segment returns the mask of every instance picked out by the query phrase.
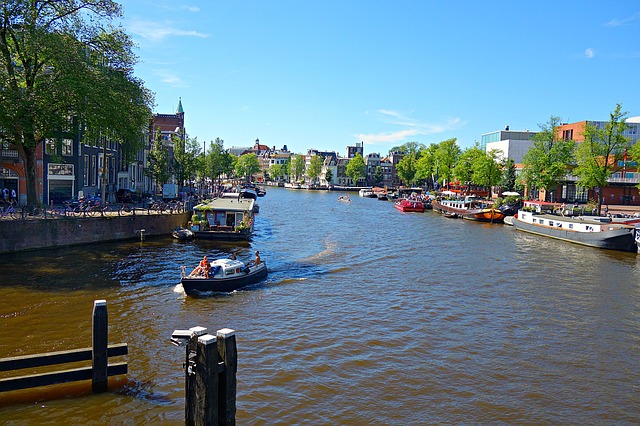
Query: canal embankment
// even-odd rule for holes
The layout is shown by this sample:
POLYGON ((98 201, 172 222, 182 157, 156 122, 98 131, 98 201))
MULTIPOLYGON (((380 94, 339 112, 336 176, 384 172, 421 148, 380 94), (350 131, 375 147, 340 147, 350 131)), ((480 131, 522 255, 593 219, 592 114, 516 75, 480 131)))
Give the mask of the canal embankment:
POLYGON ((99 217, 63 217, 47 219, 33 218, 10 220, 2 220, 0 224, 0 253, 6 253, 49 248, 106 242, 164 235, 168 235, 175 227, 187 225, 191 212, 177 213, 154 213, 148 214, 140 214, 121 216, 111 214, 99 217))

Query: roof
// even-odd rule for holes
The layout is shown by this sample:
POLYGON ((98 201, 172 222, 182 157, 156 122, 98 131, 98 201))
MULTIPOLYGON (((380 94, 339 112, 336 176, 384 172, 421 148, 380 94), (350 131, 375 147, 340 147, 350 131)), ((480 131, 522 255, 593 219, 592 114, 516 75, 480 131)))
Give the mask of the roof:
POLYGON ((194 207, 194 210, 202 211, 205 210, 232 211, 253 211, 254 202, 256 202, 252 199, 242 198, 217 198, 205 203, 200 204, 194 207))

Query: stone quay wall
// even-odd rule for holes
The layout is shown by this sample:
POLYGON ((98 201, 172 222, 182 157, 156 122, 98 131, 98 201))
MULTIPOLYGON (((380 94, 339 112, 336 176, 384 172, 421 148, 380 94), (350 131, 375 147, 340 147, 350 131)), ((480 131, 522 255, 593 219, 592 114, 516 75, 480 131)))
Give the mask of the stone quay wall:
POLYGON ((24 220, 0 220, 0 253, 5 253, 56 247, 96 243, 120 240, 135 239, 141 239, 141 229, 145 237, 153 236, 169 235, 173 229, 179 226, 185 226, 190 219, 191 212, 175 214, 140 214, 123 216, 111 215, 103 217, 67 217, 51 219, 38 219, 28 218, 24 220))

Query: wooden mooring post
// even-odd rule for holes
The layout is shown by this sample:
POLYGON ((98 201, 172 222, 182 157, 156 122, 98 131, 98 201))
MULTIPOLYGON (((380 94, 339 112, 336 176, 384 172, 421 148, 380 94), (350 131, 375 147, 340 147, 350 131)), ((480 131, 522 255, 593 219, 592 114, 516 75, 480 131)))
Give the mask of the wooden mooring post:
POLYGON ((236 344, 235 331, 227 328, 218 330, 215 336, 207 333, 205 327, 194 327, 188 330, 174 330, 171 339, 172 343, 186 348, 184 368, 185 372, 185 424, 190 425, 235 425, 236 400, 237 349, 236 344))
POLYGON ((109 357, 128 355, 128 347, 126 343, 108 345, 108 322, 106 300, 95 300, 93 310, 93 338, 92 347, 86 348, 20 356, 0 359, 0 371, 11 371, 83 361, 91 361, 91 366, 27 375, 17 376, 0 379, 0 392, 17 390, 84 380, 92 380, 92 391, 97 392, 103 392, 108 389, 108 376, 127 374, 128 366, 126 362, 108 364, 109 357))

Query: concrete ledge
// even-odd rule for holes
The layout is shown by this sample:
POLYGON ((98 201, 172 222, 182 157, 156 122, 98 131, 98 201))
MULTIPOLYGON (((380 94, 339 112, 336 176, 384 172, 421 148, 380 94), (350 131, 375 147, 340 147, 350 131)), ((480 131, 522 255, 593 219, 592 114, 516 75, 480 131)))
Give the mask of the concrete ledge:
POLYGON ((0 253, 14 252, 64 246, 77 245, 140 238, 140 230, 145 229, 145 236, 169 235, 175 227, 186 225, 191 216, 191 212, 176 214, 162 214, 94 217, 86 218, 69 217, 50 219, 0 220, 0 253))

